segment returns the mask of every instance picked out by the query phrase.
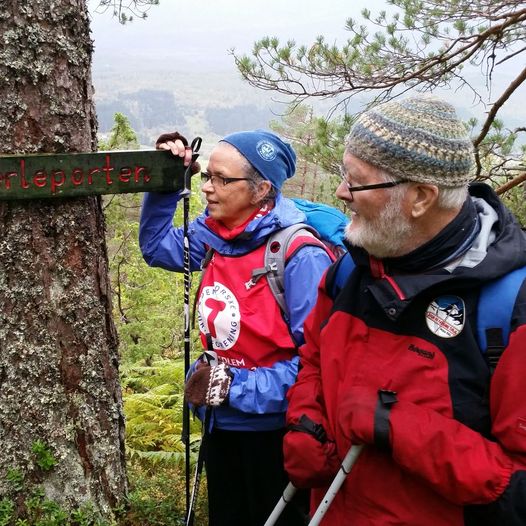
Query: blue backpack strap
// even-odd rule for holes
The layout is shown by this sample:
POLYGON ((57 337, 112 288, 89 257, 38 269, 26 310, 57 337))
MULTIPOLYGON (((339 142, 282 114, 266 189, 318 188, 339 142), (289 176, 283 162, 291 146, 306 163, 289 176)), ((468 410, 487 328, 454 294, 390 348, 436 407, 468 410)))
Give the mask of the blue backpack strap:
POLYGON ((480 348, 493 372, 504 350, 508 344, 513 310, 517 296, 522 284, 526 278, 526 266, 515 270, 483 286, 480 293, 477 314, 477 337, 480 348))
POLYGON ((338 295, 346 283, 350 275, 355 268, 355 264, 350 254, 347 252, 335 262, 331 270, 331 274, 327 288, 327 292, 330 298, 334 300, 338 295))

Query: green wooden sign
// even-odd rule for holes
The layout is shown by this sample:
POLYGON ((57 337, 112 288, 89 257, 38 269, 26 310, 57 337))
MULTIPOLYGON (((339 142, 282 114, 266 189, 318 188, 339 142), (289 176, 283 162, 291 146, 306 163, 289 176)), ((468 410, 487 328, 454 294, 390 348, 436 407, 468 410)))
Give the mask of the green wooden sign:
POLYGON ((114 151, 91 153, 18 155, 0 156, 0 200, 15 200, 83 196, 105 194, 128 193, 156 191, 164 192, 181 190, 184 186, 184 168, 182 159, 174 157, 170 152, 157 150, 140 150, 138 151, 114 151))

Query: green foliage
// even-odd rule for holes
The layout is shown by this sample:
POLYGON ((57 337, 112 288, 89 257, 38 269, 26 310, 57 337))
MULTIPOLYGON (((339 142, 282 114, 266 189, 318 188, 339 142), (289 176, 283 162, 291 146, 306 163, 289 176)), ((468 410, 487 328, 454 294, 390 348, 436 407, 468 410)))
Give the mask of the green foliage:
POLYGON ((26 499, 25 503, 27 515, 24 521, 27 525, 42 526, 61 526, 67 524, 68 514, 55 502, 46 498, 43 490, 37 491, 33 495, 26 499))
POLYGON ((15 503, 11 500, 3 497, 0 501, 0 526, 7 526, 10 524, 14 514, 15 508, 15 503))
POLYGON ((505 193, 502 197, 504 203, 512 212, 524 228, 526 228, 526 191, 523 184, 522 186, 517 186, 505 193))
MULTIPOLYGON (((163 464, 154 464, 133 458, 128 465, 128 470, 130 481, 129 503, 130 509, 126 517, 125 526, 179 526, 184 523, 185 501, 185 486, 183 473, 177 467, 163 464)), ((194 526, 207 526, 208 522, 206 499, 206 480, 203 480, 197 502, 194 526)))
MULTIPOLYGON (((526 70, 519 71, 517 76, 497 97, 493 91, 493 80, 499 76, 499 69, 506 66, 526 52, 523 44, 526 37, 526 14, 521 3, 510 0, 457 0, 453 1, 421 0, 389 0, 390 12, 382 11, 375 17, 368 8, 361 11, 366 24, 359 24, 352 17, 346 21, 346 28, 350 34, 348 40, 340 47, 330 44, 320 35, 311 46, 297 46, 292 39, 282 46, 277 39, 262 38, 254 44, 251 55, 234 56, 238 70, 252 86, 294 97, 294 102, 299 103, 312 96, 322 98, 337 97, 339 103, 366 92, 372 105, 415 88, 421 91, 432 91, 439 87, 465 88, 469 93, 469 98, 478 101, 487 101, 490 108, 474 142, 475 147, 480 149, 478 160, 487 155, 488 146, 500 149, 498 154, 516 160, 518 156, 515 130, 496 130, 490 128, 500 110, 526 80, 526 70), (470 81, 469 71, 474 69, 478 76, 480 68, 485 76, 485 88, 477 89, 470 81)), ((483 172, 481 159, 477 166, 477 176, 484 179, 492 175, 483 172)), ((526 131, 523 125, 517 130, 526 131)))
POLYGON ((107 142, 103 141, 99 141, 99 150, 132 150, 140 148, 136 133, 131 127, 129 120, 126 116, 121 113, 115 113, 114 118, 115 123, 111 131, 110 136, 107 142))
MULTIPOLYGON (((91 514, 86 515, 84 508, 75 510, 66 510, 57 502, 47 498, 43 488, 31 484, 26 486, 24 473, 20 469, 12 468, 7 471, 6 478, 10 484, 9 494, 12 498, 4 497, 0 502, 0 526, 86 526, 97 525, 104 526, 91 507, 91 514), (87 519, 82 521, 78 520, 81 516, 87 519)), ((50 448, 43 440, 38 439, 33 442, 31 449, 35 465, 41 470, 45 472, 52 470, 58 462, 50 448)))
MULTIPOLYGON (((7 472, 7 478, 12 484, 11 498, 4 496, 0 501, 0 526, 115 526, 115 523, 104 520, 95 509, 92 503, 88 502, 75 509, 66 509, 57 502, 46 497, 43 487, 34 486, 29 489, 24 485, 24 478, 20 470, 12 469, 7 472)), ((45 444, 41 441, 37 441, 33 444, 32 451, 37 457, 37 462, 42 469, 46 470, 51 468, 55 462, 45 444)))
MULTIPOLYGON (((159 359, 148 364, 138 364, 123 369, 124 406, 127 420, 126 433, 127 452, 131 459, 141 459, 149 461, 152 465, 161 463, 178 466, 184 471, 184 445, 181 441, 184 374, 184 365, 182 360, 159 359)), ((194 421, 192 427, 191 443, 197 448, 200 438, 200 424, 194 421)))
POLYGON ((52 469, 58 462, 47 444, 38 438, 32 445, 31 449, 35 457, 35 463, 44 471, 48 471, 52 469))
POLYGON ((9 469, 7 473, 6 478, 10 483, 11 487, 14 492, 19 491, 23 488, 24 478, 24 474, 18 469, 9 469))
MULTIPOLYGON (((114 318, 119 335, 121 360, 121 379, 126 420, 126 446, 130 483, 129 510, 121 522, 124 526, 179 525, 184 523, 185 496, 184 446, 181 440, 184 375, 183 351, 184 347, 183 274, 147 267, 142 257, 138 242, 138 234, 141 196, 134 194, 122 194, 106 199, 105 208, 110 275, 113 292, 114 318)), ((203 211, 198 179, 193 178, 190 208, 191 219, 203 211)), ((194 458, 200 442, 200 423, 192 421, 190 441, 194 458)), ((196 526, 206 524, 206 501, 199 505, 196 526)), ((201 345, 196 330, 192 334, 194 358, 200 353, 201 345)), ((117 128, 117 123, 128 122, 116 114, 115 137, 123 136, 123 127, 117 128)), ((182 205, 174 217, 174 225, 182 226, 182 205)), ((195 279, 191 298, 198 284, 195 279)), ((117 138, 112 144, 120 148, 117 138)))
POLYGON ((314 117, 312 108, 306 105, 293 105, 283 120, 271 122, 271 128, 291 141, 296 151, 298 158, 296 176, 287 182, 283 191, 288 195, 305 198, 326 203, 343 209, 343 203, 335 197, 335 191, 340 181, 338 175, 343 155, 345 138, 352 123, 352 118, 348 116, 336 118, 329 121, 325 117, 314 117))

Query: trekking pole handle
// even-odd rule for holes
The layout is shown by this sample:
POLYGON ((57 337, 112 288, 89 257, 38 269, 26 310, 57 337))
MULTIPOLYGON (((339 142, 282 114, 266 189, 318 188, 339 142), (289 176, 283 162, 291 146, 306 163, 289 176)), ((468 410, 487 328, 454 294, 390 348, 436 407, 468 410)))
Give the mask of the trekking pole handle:
POLYGON ((189 197, 191 190, 191 179, 192 171, 191 173, 192 164, 196 161, 199 156, 199 152, 202 142, 202 137, 197 137, 193 139, 190 147, 193 153, 192 154, 191 160, 184 173, 184 177, 183 181, 184 187, 180 194, 181 196, 185 197, 189 197))
POLYGON ((274 526, 274 525, 286 506, 291 500, 295 493, 296 493, 297 489, 290 481, 282 493, 282 495, 279 500, 271 514, 268 518, 264 525, 265 526, 274 526))
POLYGON ((211 367, 212 367, 218 364, 218 360, 217 353, 214 351, 209 351, 207 350, 203 352, 203 357, 207 364, 211 367))
POLYGON ((352 445, 344 459, 338 472, 317 509, 308 526, 318 526, 331 504, 357 459, 363 449, 363 445, 352 445))
POLYGON ((205 362, 210 366, 214 366, 218 364, 218 359, 217 354, 214 350, 213 345, 212 336, 210 333, 206 333, 205 336, 206 337, 207 349, 203 353, 202 357, 205 362))

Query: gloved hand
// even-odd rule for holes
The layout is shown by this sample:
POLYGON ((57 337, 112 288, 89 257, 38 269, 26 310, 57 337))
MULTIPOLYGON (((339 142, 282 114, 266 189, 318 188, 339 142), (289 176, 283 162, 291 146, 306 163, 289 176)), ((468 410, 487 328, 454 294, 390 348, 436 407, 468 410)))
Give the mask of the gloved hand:
MULTIPOLYGON (((185 167, 191 162, 192 152, 187 139, 178 132, 172 132, 170 133, 165 133, 160 135, 157 140, 155 145, 156 149, 170 150, 175 156, 183 157, 185 167)), ((192 175, 200 172, 201 168, 199 162, 196 161, 191 164, 191 171, 192 175)))
POLYGON ((339 429, 342 435, 353 444, 373 444, 390 450, 389 423, 389 413, 392 406, 397 402, 395 391, 384 390, 367 387, 352 387, 346 394, 340 404, 337 416, 339 429))
POLYGON ((208 365, 200 365, 187 381, 185 388, 185 398, 191 404, 197 407, 205 405, 215 407, 221 405, 227 400, 232 378, 232 374, 228 366, 222 363, 212 367, 208 365))
POLYGON ((283 448, 284 454, 284 467, 292 483, 299 488, 313 488, 327 485, 333 479, 339 468, 340 462, 337 456, 334 442, 328 440, 321 424, 316 424, 303 414, 298 424, 290 426, 284 438, 283 448))

